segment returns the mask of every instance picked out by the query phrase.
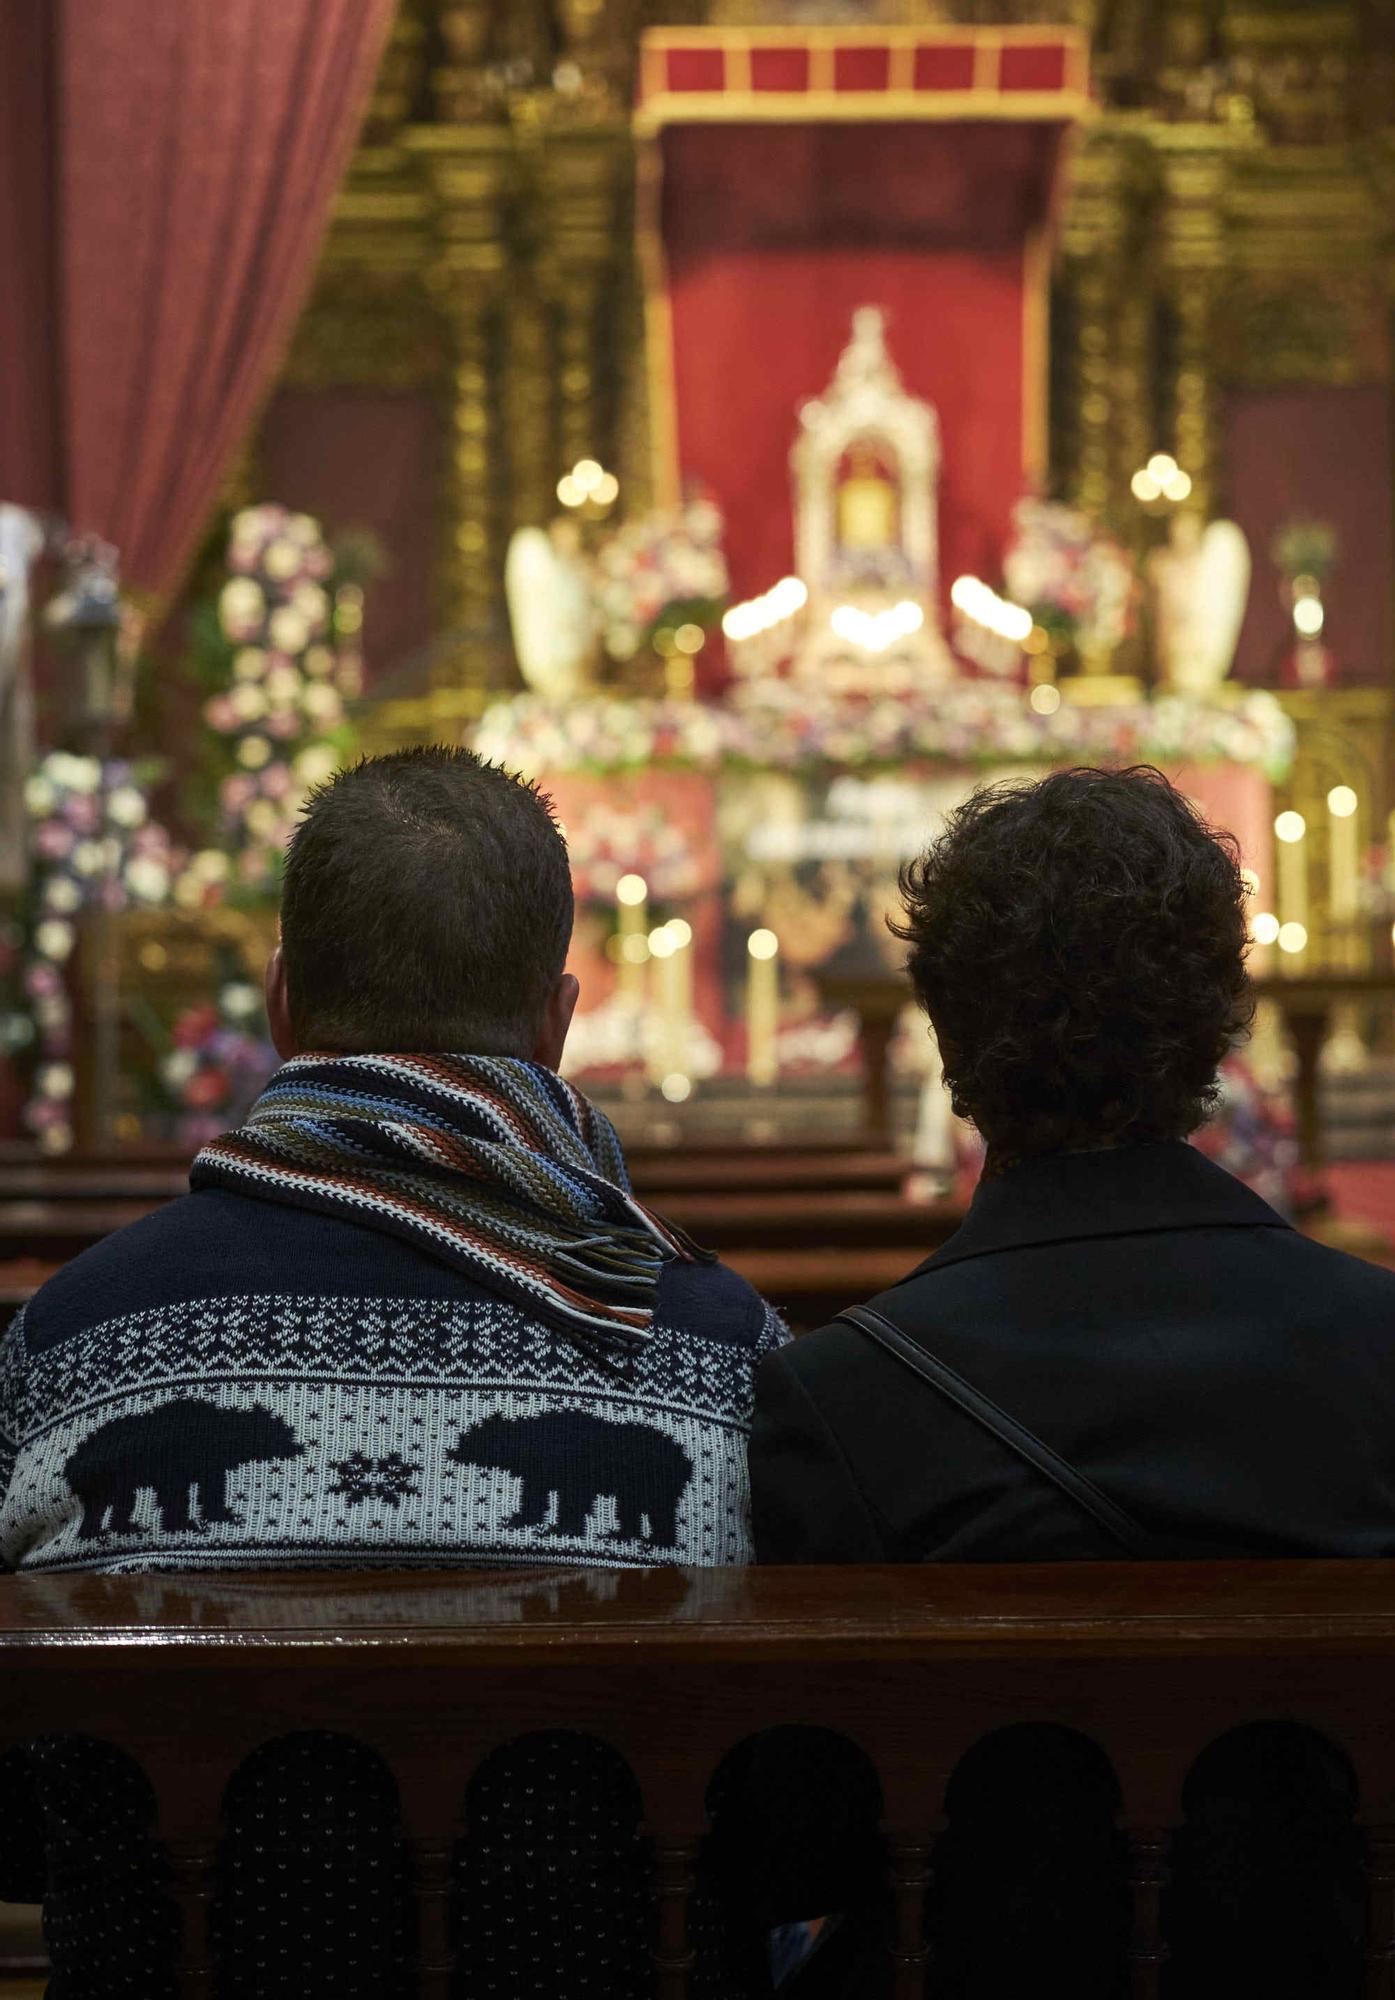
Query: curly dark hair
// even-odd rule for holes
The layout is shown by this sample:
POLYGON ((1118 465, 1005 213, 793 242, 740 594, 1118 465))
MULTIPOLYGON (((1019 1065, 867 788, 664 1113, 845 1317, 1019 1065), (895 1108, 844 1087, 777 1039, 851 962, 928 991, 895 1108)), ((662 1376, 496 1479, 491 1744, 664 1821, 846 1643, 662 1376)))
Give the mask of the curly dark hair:
POLYGON ((900 876, 906 918, 890 928, 910 946, 907 971, 937 1035, 954 1109, 977 1126, 998 1166, 1032 1155, 1117 1142, 1182 1138, 1202 1122, 1215 1101, 1217 1065, 1251 1021, 1253 1003, 1246 971, 1245 891, 1235 839, 1212 828, 1158 770, 1142 766, 1120 771, 1074 768, 1030 784, 1008 783, 981 789, 950 816, 942 833, 900 876))

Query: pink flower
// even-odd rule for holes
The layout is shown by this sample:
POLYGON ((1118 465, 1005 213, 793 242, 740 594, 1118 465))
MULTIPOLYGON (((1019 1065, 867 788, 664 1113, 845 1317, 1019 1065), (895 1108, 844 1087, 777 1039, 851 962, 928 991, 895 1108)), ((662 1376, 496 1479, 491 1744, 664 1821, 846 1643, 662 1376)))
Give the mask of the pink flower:
POLYGON ((36 852, 45 859, 61 859, 71 853, 74 843, 73 832, 60 821, 49 821, 37 826, 34 835, 34 844, 36 852))

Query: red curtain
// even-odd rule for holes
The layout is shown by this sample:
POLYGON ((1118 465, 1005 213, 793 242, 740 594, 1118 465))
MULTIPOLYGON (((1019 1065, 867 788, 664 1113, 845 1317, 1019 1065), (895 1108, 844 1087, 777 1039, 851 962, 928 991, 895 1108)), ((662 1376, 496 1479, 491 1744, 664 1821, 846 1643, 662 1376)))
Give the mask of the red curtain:
POLYGON ((0 307, 0 341, 35 374, 38 406, 56 411, 46 439, 19 412, 27 400, 22 384, 0 402, 0 496, 57 503, 77 530, 98 533, 119 548, 125 581, 155 595, 169 592, 196 543, 231 457, 245 434, 304 297, 393 10, 393 0, 187 0, 161 7, 144 0, 6 0, 0 112, 10 112, 25 75, 51 78, 44 132, 33 103, 0 134, 0 190, 17 164, 45 173, 32 208, 13 187, 0 201, 0 248, 25 223, 21 281, 0 307), (51 248, 38 242, 48 202, 51 248), (35 338, 36 315, 47 305, 43 342, 35 338))
POLYGON ((1033 346, 1032 329, 1043 325, 1045 261, 1032 253, 1045 228, 1062 127, 1005 121, 671 125, 662 134, 662 234, 671 329, 669 352, 680 472, 714 491, 725 515, 734 594, 754 596, 787 572, 793 560, 789 462, 801 403, 826 389, 859 305, 878 304, 887 310, 889 350, 910 392, 936 404, 941 427, 940 550, 943 587, 964 570, 995 579, 1013 505, 1033 476, 1029 446, 1042 418, 1045 349, 1033 346))

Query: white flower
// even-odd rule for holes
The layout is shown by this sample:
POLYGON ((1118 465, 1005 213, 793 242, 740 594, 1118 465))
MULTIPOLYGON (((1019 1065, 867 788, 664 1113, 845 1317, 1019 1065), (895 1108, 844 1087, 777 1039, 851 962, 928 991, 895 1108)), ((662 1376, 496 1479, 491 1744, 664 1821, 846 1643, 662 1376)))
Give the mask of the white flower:
POLYGON ((231 691, 228 699, 239 719, 248 722, 258 721, 266 712, 268 705, 267 696, 261 687, 251 682, 238 683, 231 691))
POLYGON ((317 545, 322 539, 322 531, 318 522, 309 514, 301 513, 292 516, 286 524, 286 535, 293 541, 307 548, 317 545))
POLYGON ((306 714, 320 722, 337 721, 342 714, 342 702, 336 690, 320 682, 312 682, 305 686, 302 698, 302 704, 306 714))
POLYGON ((67 1063, 57 1062, 42 1065, 36 1073, 36 1083, 41 1094, 50 1098, 66 1098, 72 1096, 75 1081, 73 1068, 67 1063))
POLYGON ((82 904, 82 893, 77 884, 68 876, 56 876, 49 879, 44 888, 44 902, 47 908, 59 914, 70 914, 82 904))
POLYGON ((298 584, 292 593, 290 601, 291 605, 307 622, 310 627, 318 630, 323 628, 328 616, 328 599, 323 589, 313 581, 305 580, 298 584))
POLYGON ((260 678, 266 669, 266 654, 262 649, 255 647, 243 647, 236 652, 232 663, 234 678, 240 681, 251 681, 260 678))
POLYGON ((180 1048, 172 1051, 162 1059, 161 1070, 166 1082, 177 1089, 191 1079, 197 1066, 197 1058, 192 1050, 180 1048))
POLYGON ((46 817, 52 812, 57 800, 56 790, 48 778, 41 774, 35 774, 26 780, 24 788, 24 799, 27 810, 36 818, 46 817))
POLYGON ((294 667, 283 664, 273 668, 267 675, 265 683, 266 692, 272 701, 278 703, 292 702, 299 693, 302 685, 301 677, 294 667))
POLYGON ((284 605, 272 613, 268 623, 268 636, 276 650, 290 654, 298 653, 305 647, 310 636, 310 628, 302 614, 291 605, 284 605))
POLYGON ((220 621, 228 635, 235 638, 246 635, 255 629, 265 612, 265 598, 259 585, 251 578, 240 577, 231 579, 224 585, 219 598, 220 621))
POLYGON ((262 558, 263 566, 268 577, 283 582, 298 573, 303 561, 302 551, 288 538, 278 538, 269 545, 262 558))
POLYGON ((222 989, 219 998, 223 1011, 233 1020, 243 1020, 255 1014, 260 1003, 260 997, 255 987, 246 982, 237 981, 230 983, 222 989))
POLYGON ((153 903, 161 901, 169 890, 169 872, 163 864, 150 856, 132 858, 125 870, 125 882, 132 894, 143 901, 153 903))
POLYGON ((110 795, 107 802, 108 816, 118 826, 133 828, 142 824, 146 816, 146 802, 141 792, 134 785, 118 786, 110 795))
POLYGON ((72 925, 62 919, 50 918, 35 926, 34 944, 42 957, 58 962, 66 960, 72 951, 75 940, 75 933, 72 925))
POLYGON ((46 769, 56 784, 76 792, 87 794, 96 790, 101 780, 101 766, 96 759, 55 752, 46 761, 46 769))

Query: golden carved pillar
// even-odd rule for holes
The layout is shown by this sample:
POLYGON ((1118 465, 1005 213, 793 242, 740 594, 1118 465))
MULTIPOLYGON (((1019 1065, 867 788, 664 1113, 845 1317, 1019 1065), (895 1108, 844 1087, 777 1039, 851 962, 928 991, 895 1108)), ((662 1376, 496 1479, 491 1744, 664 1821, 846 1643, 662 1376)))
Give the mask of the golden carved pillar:
POLYGON ((1161 167, 1160 244, 1166 301, 1172 330, 1172 367, 1167 389, 1171 426, 1170 449, 1193 482, 1190 505, 1205 516, 1214 509, 1219 468, 1217 381, 1217 308, 1228 249, 1227 199, 1234 151, 1251 143, 1250 133, 1211 124, 1167 124, 1154 127, 1153 141, 1161 167))
POLYGON ((1139 145, 1129 134, 1098 130, 1082 148, 1074 170, 1063 234, 1063 283, 1068 300, 1071 335, 1066 391, 1074 443, 1063 478, 1068 498, 1094 517, 1118 516, 1128 490, 1129 458, 1147 403, 1144 375, 1149 349, 1150 297, 1137 250, 1140 214, 1146 200, 1147 183, 1139 145))
MULTIPOLYGON (((434 293, 451 345, 448 397, 449 425, 443 468, 442 600, 447 628, 478 635, 497 614, 507 526, 498 473, 502 445, 496 357, 507 258, 502 214, 514 177, 509 129, 501 125, 412 127, 403 141, 419 160, 431 193, 435 255, 431 274, 434 293)), ((442 659, 438 676, 467 687, 483 673, 484 649, 472 642, 457 660, 442 659)))
POLYGON ((556 123, 547 136, 541 168, 540 189, 546 239, 545 280, 556 307, 559 473, 583 457, 596 456, 613 469, 619 450, 616 374, 617 298, 629 249, 627 184, 631 171, 631 145, 627 129, 616 120, 589 125, 556 123))

